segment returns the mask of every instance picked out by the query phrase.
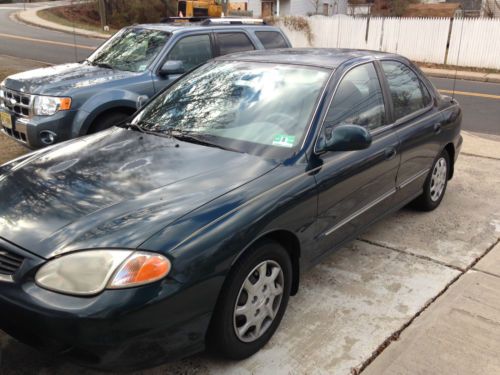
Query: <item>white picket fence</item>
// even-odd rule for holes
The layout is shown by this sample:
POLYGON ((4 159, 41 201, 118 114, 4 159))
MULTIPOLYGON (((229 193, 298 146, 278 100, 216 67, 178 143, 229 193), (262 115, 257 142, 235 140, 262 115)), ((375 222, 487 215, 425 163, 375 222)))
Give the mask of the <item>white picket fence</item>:
POLYGON ((475 19, 462 19, 454 19, 449 46, 447 63, 452 65, 487 68, 500 69, 500 19, 479 18, 475 19))
POLYGON ((460 19, 440 18, 356 18, 345 16, 328 17, 322 16, 313 16, 308 18, 312 33, 312 43, 309 42, 304 32, 295 31, 281 26, 295 47, 345 48, 368 49, 401 54, 415 61, 464 66, 500 69, 500 19, 460 19))

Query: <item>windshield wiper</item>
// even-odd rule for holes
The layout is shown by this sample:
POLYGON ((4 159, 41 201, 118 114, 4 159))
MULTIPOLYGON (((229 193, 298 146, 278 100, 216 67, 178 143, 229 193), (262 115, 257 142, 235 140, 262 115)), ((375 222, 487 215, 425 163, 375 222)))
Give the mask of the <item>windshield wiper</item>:
POLYGON ((114 67, 107 63, 101 62, 93 62, 92 64, 99 67, 109 69, 114 69, 114 67))
POLYGON ((242 153, 241 151, 208 141, 205 137, 199 136, 194 135, 188 131, 180 131, 170 130, 164 134, 169 134, 176 139, 187 142, 202 145, 221 149, 235 152, 242 153))

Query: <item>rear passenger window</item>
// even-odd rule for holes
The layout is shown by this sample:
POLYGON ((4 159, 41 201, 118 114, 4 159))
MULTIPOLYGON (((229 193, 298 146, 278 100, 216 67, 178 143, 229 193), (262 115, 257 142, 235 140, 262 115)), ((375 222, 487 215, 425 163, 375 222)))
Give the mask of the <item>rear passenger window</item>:
POLYGON ((220 54, 224 55, 232 53, 254 50, 255 48, 251 41, 245 33, 237 32, 239 33, 218 33, 217 38, 220 50, 220 54))
POLYGON ((258 38, 265 48, 265 49, 269 49, 288 48, 287 42, 286 41, 281 33, 273 31, 261 31, 255 33, 258 38))
POLYGON ((384 73, 388 81, 390 91, 393 102, 395 119, 399 119, 426 107, 431 103, 431 97, 428 91, 416 74, 405 64, 394 61, 382 61, 382 65, 384 73))

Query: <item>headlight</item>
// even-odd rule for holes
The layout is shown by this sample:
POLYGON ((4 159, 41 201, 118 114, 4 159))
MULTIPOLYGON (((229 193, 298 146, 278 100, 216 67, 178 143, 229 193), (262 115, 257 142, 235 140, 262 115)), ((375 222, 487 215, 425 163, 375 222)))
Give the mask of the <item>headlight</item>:
POLYGON ((166 276, 170 270, 170 261, 162 255, 147 252, 123 250, 92 250, 78 252, 63 256, 50 261, 41 267, 35 277, 37 284, 44 288, 63 293, 79 295, 91 295, 99 293, 108 288, 124 288, 154 282, 166 276))
POLYGON ((59 111, 65 110, 69 110, 71 107, 71 98, 67 97, 59 97, 39 96, 35 96, 34 101, 34 114, 37 115, 48 116, 53 115, 59 111))

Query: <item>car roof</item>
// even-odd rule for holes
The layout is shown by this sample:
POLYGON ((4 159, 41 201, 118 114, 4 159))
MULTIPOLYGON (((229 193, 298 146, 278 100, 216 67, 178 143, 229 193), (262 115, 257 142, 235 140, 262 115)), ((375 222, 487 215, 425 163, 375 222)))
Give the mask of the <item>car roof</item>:
POLYGON ((218 57, 217 60, 234 60, 291 64, 313 66, 330 69, 335 69, 340 65, 350 60, 362 58, 369 58, 376 59, 389 56, 398 59, 402 58, 398 55, 375 51, 351 49, 334 49, 312 48, 291 48, 289 49, 283 49, 261 50, 237 53, 218 57))
POLYGON ((200 22, 186 22, 184 23, 164 23, 144 24, 134 25, 134 27, 163 31, 171 33, 181 33, 194 31, 211 30, 220 30, 243 29, 258 31, 281 31, 278 27, 262 24, 214 24, 204 25, 200 22))

